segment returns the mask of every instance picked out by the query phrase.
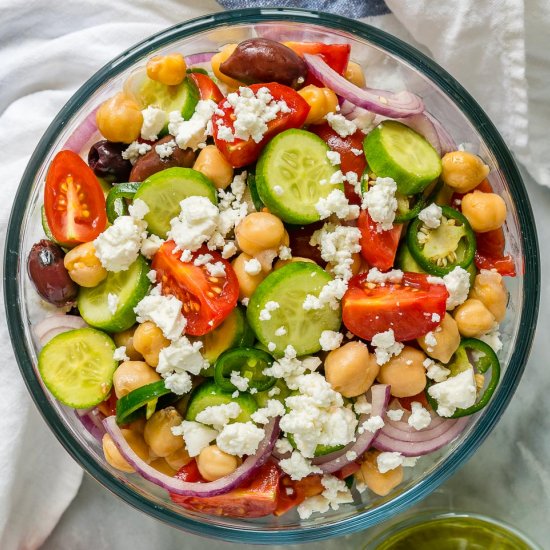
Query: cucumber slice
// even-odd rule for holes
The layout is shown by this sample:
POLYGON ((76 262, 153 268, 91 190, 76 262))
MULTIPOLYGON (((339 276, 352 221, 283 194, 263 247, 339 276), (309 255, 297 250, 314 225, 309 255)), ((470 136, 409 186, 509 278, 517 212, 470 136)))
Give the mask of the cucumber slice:
POLYGON ((261 154, 256 167, 256 184, 259 197, 271 212, 286 222, 296 224, 307 224, 321 220, 315 206, 319 200, 326 197, 335 189, 344 190, 343 183, 320 185, 321 180, 329 181, 336 170, 326 155, 330 150, 328 146, 321 138, 310 132, 298 129, 290 129, 281 133, 271 140, 261 154))
POLYGON ((241 408, 241 414, 231 422, 246 422, 251 420, 251 415, 256 411, 258 407, 256 402, 250 394, 241 392, 238 397, 232 398, 232 392, 227 392, 222 390, 211 380, 206 380, 192 392, 188 405, 185 417, 186 420, 194 421, 199 413, 208 407, 234 402, 238 403, 241 408))
POLYGON ((317 352, 322 348, 318 340, 324 330, 339 331, 341 324, 341 309, 334 310, 328 305, 316 310, 303 310, 303 304, 308 294, 318 297, 323 287, 332 280, 332 276, 317 265, 309 262, 293 262, 269 274, 260 284, 250 299, 247 311, 247 318, 258 339, 266 347, 271 341, 277 346, 271 353, 275 356, 282 356, 287 345, 291 344, 295 349, 298 356, 317 352), (279 303, 278 309, 270 311, 271 318, 267 320, 260 320, 260 313, 269 301, 279 303), (286 328, 286 334, 278 336, 274 333, 282 326, 286 328))
POLYGON ((268 401, 272 399, 276 400, 280 402, 284 405, 285 403, 285 399, 290 396, 291 393, 283 379, 279 379, 276 383, 274 387, 278 388, 280 392, 275 395, 270 396, 269 394, 271 390, 255 393, 254 397, 259 407, 265 407, 268 401))
POLYGON ((191 196, 203 196, 208 198, 213 204, 217 204, 217 195, 216 188, 208 178, 201 173, 190 168, 174 167, 155 173, 144 181, 136 192, 133 199, 142 199, 150 209, 144 219, 148 224, 148 231, 153 233, 164 239, 170 228, 170 221, 180 213, 180 202, 191 196))
POLYGON ((83 328, 62 333, 55 337, 41 350, 38 360, 38 368, 42 379, 46 386, 56 399, 65 405, 75 408, 88 408, 96 405, 105 399, 111 390, 113 374, 118 364, 112 357, 116 347, 110 336, 92 328, 83 328))
POLYGON ((403 241, 400 246, 397 254, 396 263, 396 267, 404 272, 427 273, 422 268, 416 261, 412 255, 405 241, 403 241))
POLYGON ((396 182, 398 191, 404 195, 413 195, 421 192, 432 182, 439 177, 441 170, 441 160, 437 152, 425 138, 410 128, 396 121, 383 121, 364 138, 364 151, 370 168, 380 177, 392 177, 396 182))
POLYGON ((116 272, 109 272, 108 277, 97 286, 92 288, 81 287, 77 300, 78 308, 83 319, 91 326, 111 332, 121 332, 131 327, 136 321, 136 316, 133 309, 146 294, 151 284, 147 276, 150 269, 144 257, 140 256, 126 271, 116 272), (112 313, 109 307, 109 294, 113 294, 118 297, 116 311, 112 313))

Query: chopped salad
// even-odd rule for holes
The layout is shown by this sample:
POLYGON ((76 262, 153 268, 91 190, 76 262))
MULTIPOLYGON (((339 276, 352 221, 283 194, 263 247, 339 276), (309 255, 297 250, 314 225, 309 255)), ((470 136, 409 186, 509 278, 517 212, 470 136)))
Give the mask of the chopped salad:
POLYGON ((441 123, 427 111, 421 98, 407 91, 393 92, 368 88, 362 67, 350 60, 350 45, 276 41, 258 38, 228 45, 216 54, 154 56, 130 75, 121 90, 91 113, 51 162, 45 182, 42 221, 46 237, 31 248, 27 272, 41 298, 60 309, 33 327, 42 347, 37 365, 43 382, 56 399, 73 409, 90 433, 101 440, 106 462, 117 470, 137 474, 166 489, 174 503, 207 513, 237 517, 279 516, 295 509, 302 519, 352 502, 357 491, 387 496, 404 480, 404 469, 459 437, 472 415, 487 405, 499 381, 499 323, 505 318, 508 295, 503 277, 516 275, 513 259, 505 254, 506 203, 491 187, 489 166, 467 147, 457 146, 441 123))

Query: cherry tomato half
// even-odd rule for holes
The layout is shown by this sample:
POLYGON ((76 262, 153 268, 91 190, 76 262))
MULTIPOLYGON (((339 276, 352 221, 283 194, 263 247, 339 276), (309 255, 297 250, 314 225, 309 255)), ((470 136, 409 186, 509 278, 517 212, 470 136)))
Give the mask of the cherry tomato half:
POLYGON ((431 319, 434 313, 441 318, 445 315, 448 293, 444 285, 428 283, 428 275, 417 273, 405 273, 400 283, 384 283, 384 285, 367 282, 367 273, 356 275, 350 280, 348 289, 342 300, 342 315, 345 326, 353 333, 359 337, 370 341, 377 334, 393 328, 395 340, 400 342, 418 338, 435 329, 439 324, 431 319))
POLYGON ((44 192, 44 203, 47 222, 54 238, 59 243, 69 247, 94 240, 105 228, 107 221, 104 193, 97 178, 89 166, 74 152, 67 150, 62 150, 55 156, 48 170, 44 192))
POLYGON ((225 100, 221 101, 218 107, 224 112, 223 116, 215 113, 212 118, 213 135, 216 145, 233 167, 238 168, 254 162, 267 142, 280 132, 292 128, 300 128, 304 123, 310 108, 306 101, 292 88, 278 83, 269 83, 265 84, 255 84, 248 87, 255 93, 262 87, 268 88, 275 101, 285 101, 291 112, 279 112, 274 120, 267 123, 268 129, 258 144, 251 137, 247 140, 236 138, 231 142, 226 141, 219 138, 220 127, 217 123, 221 121, 222 125, 229 128, 233 131, 235 115, 232 107, 224 107, 225 100))
POLYGON ((189 75, 198 87, 201 100, 211 100, 218 103, 224 99, 223 95, 219 88, 210 77, 201 73, 191 73, 189 75))
POLYGON ((182 313, 187 320, 186 333, 195 336, 203 335, 218 327, 236 306, 239 292, 238 280, 231 265, 218 254, 203 247, 194 253, 190 262, 182 262, 180 258, 181 252, 172 253, 176 246, 174 241, 166 241, 154 256, 151 268, 157 272, 157 280, 162 286, 162 292, 166 295, 173 295, 183 303, 182 313), (193 262, 199 254, 209 254, 213 256, 211 263, 221 262, 225 269, 225 276, 212 276, 208 271, 206 265, 195 266, 193 262))
POLYGON ((397 250, 402 229, 402 224, 395 224, 391 230, 378 232, 376 223, 369 217, 368 211, 362 210, 358 219, 357 225, 361 232, 361 255, 370 266, 375 267, 382 271, 388 271, 393 266, 397 250))
POLYGON ((281 516, 300 504, 307 498, 321 494, 325 489, 321 482, 321 476, 317 475, 311 475, 294 482, 288 475, 284 474, 281 478, 279 483, 280 489, 276 508, 274 512, 274 516, 281 516))

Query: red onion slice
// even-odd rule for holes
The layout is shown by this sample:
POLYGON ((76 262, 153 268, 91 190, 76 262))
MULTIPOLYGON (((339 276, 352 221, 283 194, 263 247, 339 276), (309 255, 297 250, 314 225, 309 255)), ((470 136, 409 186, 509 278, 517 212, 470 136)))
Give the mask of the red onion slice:
POLYGON ((93 437, 99 441, 101 441, 105 433, 105 429, 102 423, 103 419, 103 415, 95 408, 84 411, 75 410, 77 417, 85 428, 93 437))
POLYGON ((185 57, 186 63, 188 67, 195 67, 200 64, 209 63, 214 55, 219 52, 202 52, 198 53, 192 54, 185 57))
POLYGON ((88 115, 68 139, 63 146, 62 149, 66 150, 70 150, 78 154, 80 154, 84 147, 93 135, 98 131, 96 121, 96 113, 99 108, 99 106, 92 110, 88 115))
MULTIPOLYGON (((358 458, 367 451, 381 430, 379 430, 373 433, 366 430, 361 434, 357 434, 355 442, 351 443, 338 452, 339 456, 332 459, 330 454, 323 457, 317 457, 320 459, 324 458, 325 462, 316 462, 324 473, 332 473, 342 468, 353 461, 346 458, 347 452, 354 452, 358 458)), ((371 387, 372 405, 372 411, 370 415, 362 415, 359 419, 359 425, 366 421, 369 417, 376 416, 384 417, 388 405, 390 400, 390 385, 378 384, 371 387)))
POLYGON ((325 85, 333 90, 336 94, 341 96, 357 106, 375 113, 395 118, 403 118, 424 112, 424 104, 420 97, 408 91, 394 92, 369 88, 360 88, 350 82, 340 75, 325 63, 322 58, 316 55, 304 54, 304 58, 312 74, 325 85))
POLYGON ((398 452, 407 457, 414 457, 429 454, 439 449, 454 440, 465 428, 469 421, 469 417, 464 417, 452 422, 445 422, 446 430, 435 437, 422 441, 405 441, 392 438, 382 429, 374 441, 373 446, 380 451, 398 452))
POLYGON ((33 331, 42 346, 46 345, 50 340, 59 334, 75 329, 84 328, 88 326, 82 318, 76 315, 56 314, 52 314, 41 321, 33 327, 33 331))
POLYGON ((111 416, 103 420, 103 424, 122 456, 142 477, 172 493, 185 496, 208 497, 224 494, 246 483, 269 458, 279 433, 279 418, 272 419, 265 427, 265 436, 259 446, 255 455, 247 457, 245 461, 231 474, 212 482, 202 483, 195 483, 185 482, 176 478, 163 474, 146 463, 134 452, 124 438, 121 431, 116 422, 115 416, 111 416))
POLYGON ((439 139, 441 150, 441 156, 449 152, 457 150, 457 147, 456 143, 445 128, 443 126, 433 115, 426 111, 425 113, 426 117, 433 125, 437 133, 439 139))
POLYGON ((442 155, 442 149, 439 135, 433 122, 433 118, 427 116, 427 111, 400 120, 399 121, 412 129, 421 135, 430 143, 440 156, 442 155))
POLYGON ((420 442, 432 440, 441 435, 450 429, 449 423, 454 424, 457 420, 447 419, 433 427, 431 423, 427 428, 421 430, 417 430, 407 424, 406 423, 407 430, 398 428, 392 423, 387 422, 380 433, 397 440, 409 442, 420 442))

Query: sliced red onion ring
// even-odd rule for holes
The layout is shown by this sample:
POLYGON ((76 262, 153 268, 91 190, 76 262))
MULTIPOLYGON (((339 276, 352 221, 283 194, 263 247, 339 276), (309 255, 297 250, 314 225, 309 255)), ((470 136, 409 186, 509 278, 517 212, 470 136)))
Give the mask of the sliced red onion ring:
POLYGON ((199 52, 201 53, 196 53, 185 57, 186 63, 188 67, 196 67, 197 65, 209 62, 212 58, 217 52, 199 52))
POLYGON ((248 481, 267 460, 270 456, 279 433, 279 418, 272 419, 265 427, 265 436, 259 446, 255 455, 247 457, 245 461, 231 474, 212 482, 202 483, 195 483, 185 482, 176 478, 163 474, 146 463, 133 451, 123 436, 121 431, 116 422, 115 416, 111 416, 103 420, 103 424, 122 456, 142 477, 174 494, 186 496, 209 497, 227 493, 248 481))
MULTIPOLYGON (((345 457, 348 452, 354 452, 358 457, 368 450, 376 438, 380 431, 372 432, 366 430, 361 434, 357 434, 355 442, 351 443, 339 451, 339 456, 333 459, 334 453, 313 460, 325 473, 332 473, 342 468, 353 461, 345 457)), ((390 400, 390 385, 378 384, 371 387, 372 405, 372 411, 370 415, 362 415, 359 419, 359 426, 372 416, 377 416, 384 417, 388 405, 390 400)))
POLYGON ((105 429, 102 423, 104 416, 95 408, 84 410, 85 411, 76 410, 77 417, 88 432, 95 438, 99 441, 101 441, 105 433, 105 429))
POLYGON ((80 154, 84 147, 93 135, 98 131, 96 121, 96 113, 99 107, 97 107, 92 111, 91 111, 81 124, 76 129, 61 148, 65 150, 70 150, 78 154, 80 154))
POLYGON ((450 429, 449 423, 453 424, 457 420, 447 419, 433 426, 432 424, 426 428, 421 430, 417 430, 405 423, 407 429, 402 429, 398 428, 392 423, 386 422, 380 433, 384 434, 393 439, 409 442, 420 442, 432 440, 441 435, 450 429))
POLYGON ((414 130, 425 138, 430 143, 441 157, 442 152, 440 138, 433 121, 433 117, 428 117, 426 111, 423 112, 398 121, 402 123, 414 130))
POLYGON ((441 152, 441 156, 449 152, 457 150, 457 146, 456 143, 445 128, 443 126, 433 115, 426 111, 425 113, 426 117, 433 125, 437 133, 440 142, 441 152))
POLYGON ((34 333, 42 346, 46 345, 50 340, 59 334, 75 329, 84 328, 88 326, 82 318, 76 315, 56 314, 52 314, 42 320, 32 328, 34 333))
POLYGON ((439 449, 454 440, 465 428, 469 421, 469 417, 464 417, 456 420, 456 422, 448 421, 443 424, 448 428, 444 432, 432 438, 422 441, 406 441, 392 438, 382 429, 374 441, 373 446, 380 451, 398 452, 407 457, 414 457, 429 454, 439 449))
POLYGON ((316 55, 304 54, 304 58, 312 74, 336 93, 357 106, 372 112, 394 118, 405 118, 424 111, 424 104, 420 97, 408 91, 394 92, 369 88, 360 88, 350 82, 327 65, 322 58, 316 55))

